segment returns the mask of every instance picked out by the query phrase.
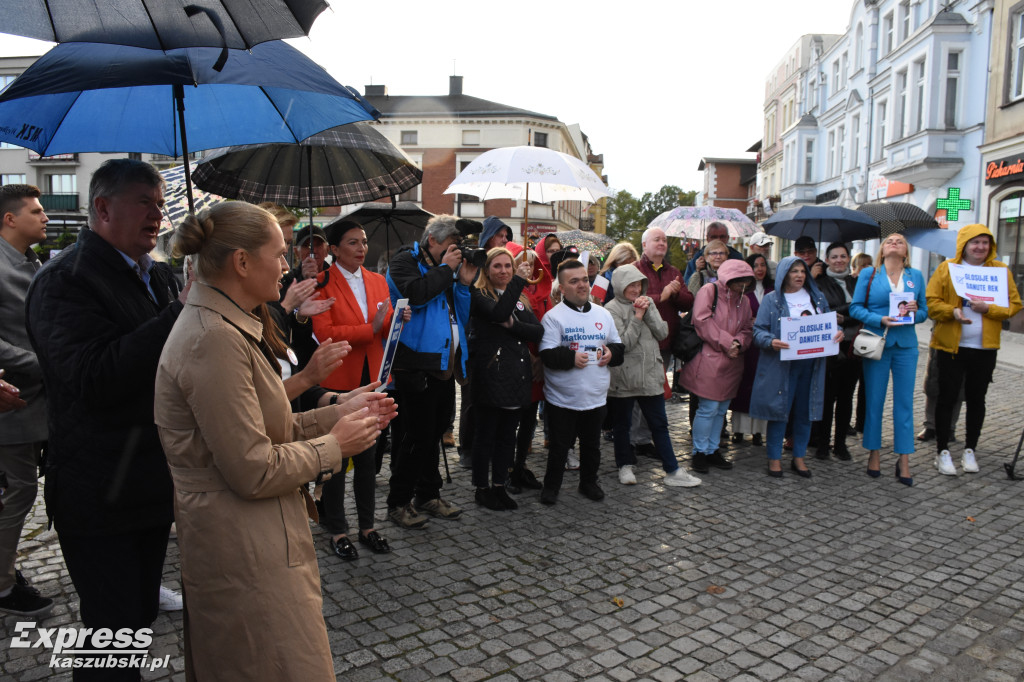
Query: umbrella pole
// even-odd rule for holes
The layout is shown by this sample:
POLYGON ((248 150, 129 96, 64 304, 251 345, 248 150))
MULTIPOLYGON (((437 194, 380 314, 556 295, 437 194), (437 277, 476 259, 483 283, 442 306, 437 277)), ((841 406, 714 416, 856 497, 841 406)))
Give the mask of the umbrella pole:
MULTIPOLYGON (((529 184, 527 181, 526 186, 524 210, 523 235, 523 262, 528 261, 533 262, 528 249, 528 218, 529 196, 529 184)), ((528 278, 527 282, 532 285, 537 284, 542 279, 543 273, 535 278, 528 278)))
MULTIPOLYGON (((313 233, 313 222, 312 175, 311 169, 312 165, 311 160, 312 154, 312 145, 308 146, 307 163, 307 191, 309 218, 310 234, 311 236, 313 233)), ((312 248, 312 237, 309 244, 312 248)))
POLYGON ((176 104, 185 169, 184 173, 186 182, 186 189, 189 213, 195 214, 192 183, 190 175, 190 167, 188 155, 187 136, 185 127, 184 106, 184 96, 183 87, 180 83, 173 85, 173 93, 176 104))

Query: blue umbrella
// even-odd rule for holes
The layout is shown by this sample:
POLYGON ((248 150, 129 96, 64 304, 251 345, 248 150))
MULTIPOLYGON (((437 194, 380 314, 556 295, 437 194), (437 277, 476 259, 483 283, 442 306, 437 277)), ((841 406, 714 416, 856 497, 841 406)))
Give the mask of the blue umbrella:
POLYGON ((380 114, 353 89, 341 85, 301 52, 280 41, 270 41, 247 50, 231 50, 220 71, 216 63, 222 51, 216 48, 186 48, 164 51, 108 44, 64 43, 53 47, 0 93, 0 140, 34 150, 43 155, 79 152, 150 152, 174 157, 193 151, 225 146, 269 142, 296 142, 326 129, 356 121, 377 118, 380 114))
POLYGON ((908 227, 901 232, 909 244, 941 255, 951 259, 957 255, 957 244, 958 230, 934 228, 908 227))
POLYGON ((796 208, 784 209, 764 221, 763 225, 767 234, 794 241, 801 236, 808 236, 814 238, 817 244, 877 238, 880 234, 879 224, 872 218, 861 212, 837 206, 822 206, 804 205, 796 208))

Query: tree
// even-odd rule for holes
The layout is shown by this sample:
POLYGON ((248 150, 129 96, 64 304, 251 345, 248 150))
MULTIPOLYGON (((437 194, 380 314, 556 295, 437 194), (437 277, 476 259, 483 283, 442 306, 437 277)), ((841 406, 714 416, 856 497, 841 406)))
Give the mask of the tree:
POLYGON ((633 233, 638 230, 642 231, 646 225, 643 221, 642 203, 627 191, 621 190, 607 200, 607 234, 618 242, 623 241, 632 241, 633 233))

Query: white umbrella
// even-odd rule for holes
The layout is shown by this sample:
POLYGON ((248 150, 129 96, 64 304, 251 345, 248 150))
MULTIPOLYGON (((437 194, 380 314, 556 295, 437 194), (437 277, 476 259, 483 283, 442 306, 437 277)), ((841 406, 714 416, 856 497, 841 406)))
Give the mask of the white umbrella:
POLYGON ((601 180, 586 163, 575 157, 543 147, 519 146, 493 149, 482 154, 469 164, 454 180, 443 193, 448 194, 460 193, 478 197, 482 201, 501 198, 550 203, 557 201, 577 201, 593 203, 612 194, 601 180))
POLYGON ((708 225, 712 222, 720 222, 725 225, 731 238, 747 237, 762 229, 762 228, 737 209, 726 208, 706 205, 697 207, 689 206, 680 206, 660 214, 647 227, 659 227, 664 230, 667 236, 703 240, 708 225))

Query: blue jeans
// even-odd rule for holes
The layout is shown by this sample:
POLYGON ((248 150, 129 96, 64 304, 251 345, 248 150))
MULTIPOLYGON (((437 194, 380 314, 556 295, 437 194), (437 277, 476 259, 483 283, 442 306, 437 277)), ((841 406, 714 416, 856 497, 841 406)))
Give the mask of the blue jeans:
POLYGON ((720 401, 716 401, 701 397, 699 403, 692 426, 692 440, 695 453, 711 454, 718 450, 725 416, 732 398, 720 401))
POLYGON ((869 450, 881 449, 882 414, 891 371, 893 382, 893 449, 896 454, 911 454, 915 452, 913 408, 918 350, 917 345, 910 347, 887 346, 879 360, 863 360, 864 381, 866 396, 866 412, 862 445, 869 450))
POLYGON ((616 467, 637 463, 629 439, 632 420, 633 404, 638 405, 650 429, 656 453, 661 458, 664 470, 669 474, 679 467, 673 448, 667 426, 667 420, 664 397, 660 394, 652 396, 641 396, 620 398, 608 397, 607 404, 613 426, 616 467))
MULTIPOLYGON (((810 437, 811 425, 809 414, 811 384, 815 360, 795 360, 789 362, 788 388, 789 412, 792 422, 793 458, 804 458, 810 437)), ((773 421, 769 420, 767 425, 766 442, 768 460, 781 460, 783 444, 787 424, 787 420, 773 421)))

